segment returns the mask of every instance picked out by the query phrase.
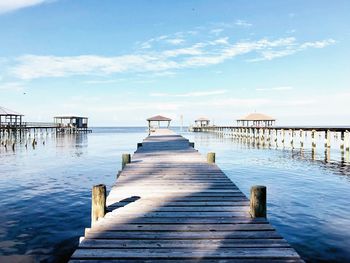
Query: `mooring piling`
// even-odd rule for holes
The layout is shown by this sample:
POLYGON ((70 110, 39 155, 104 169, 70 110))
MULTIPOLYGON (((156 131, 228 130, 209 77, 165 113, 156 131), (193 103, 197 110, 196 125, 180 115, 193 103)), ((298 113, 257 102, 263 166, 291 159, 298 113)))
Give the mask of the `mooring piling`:
POLYGON ((131 155, 129 154, 122 154, 122 167, 123 169, 126 165, 127 164, 131 162, 131 155))
POLYGON ((101 184, 93 186, 92 191, 92 197, 91 216, 91 226, 92 226, 101 218, 103 218, 106 213, 106 187, 104 184, 101 184))
POLYGON ((250 213, 252 217, 253 218, 257 218, 261 217, 266 218, 266 188, 265 186, 255 185, 257 186, 252 186, 250 192, 250 213))
POLYGON ((216 160, 216 156, 214 152, 209 152, 207 155, 207 162, 210 164, 214 164, 216 160))

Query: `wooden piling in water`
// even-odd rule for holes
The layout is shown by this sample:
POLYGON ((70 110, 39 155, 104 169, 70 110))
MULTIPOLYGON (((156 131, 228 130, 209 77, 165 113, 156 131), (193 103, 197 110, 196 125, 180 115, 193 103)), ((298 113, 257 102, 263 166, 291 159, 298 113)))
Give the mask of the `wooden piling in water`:
POLYGON ((316 130, 312 130, 311 132, 312 144, 312 148, 316 148, 316 130))
POLYGON ((122 154, 122 167, 123 169, 126 165, 127 164, 131 162, 131 155, 129 154, 122 154))
POLYGON ((252 186, 250 192, 250 213, 252 217, 253 218, 257 218, 261 217, 266 218, 266 188, 265 186, 255 185, 257 186, 252 186))
POLYGON ((329 130, 328 129, 325 133, 325 140, 326 138, 325 146, 326 148, 330 148, 331 146, 331 131, 329 130))
POLYGON ((214 152, 209 152, 207 155, 207 162, 210 164, 214 164, 215 162, 216 157, 214 152))
POLYGON ((97 222, 99 218, 103 218, 106 213, 106 187, 104 184, 101 184, 93 186, 92 191, 92 198, 91 217, 91 226, 92 226, 97 222))

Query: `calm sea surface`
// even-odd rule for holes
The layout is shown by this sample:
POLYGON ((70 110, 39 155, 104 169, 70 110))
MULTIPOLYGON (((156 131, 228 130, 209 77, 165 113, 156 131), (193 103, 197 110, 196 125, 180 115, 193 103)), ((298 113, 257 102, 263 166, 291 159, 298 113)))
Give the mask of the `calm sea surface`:
MULTIPOLYGON (((84 228, 90 226, 90 198, 92 185, 102 183, 110 187, 115 180, 116 174, 121 165, 121 153, 133 153, 137 142, 141 142, 146 135, 145 128, 95 128, 92 134, 53 137, 46 135, 40 135, 35 149, 18 144, 14 151, 0 147, 0 253, 0 262, 12 262, 16 260, 50 262, 66 262, 78 242, 79 237, 83 236, 84 228)), ((182 132, 184 136, 195 142, 195 147, 201 152, 215 151, 217 155, 217 163, 247 196, 251 185, 258 184, 266 185, 268 189, 268 216, 270 221, 277 229, 280 234, 289 241, 305 260, 312 262, 350 262, 350 164, 342 159, 338 151, 332 149, 330 160, 326 161, 322 145, 313 160, 310 150, 290 149, 259 149, 230 138, 223 138, 214 134, 182 132)))

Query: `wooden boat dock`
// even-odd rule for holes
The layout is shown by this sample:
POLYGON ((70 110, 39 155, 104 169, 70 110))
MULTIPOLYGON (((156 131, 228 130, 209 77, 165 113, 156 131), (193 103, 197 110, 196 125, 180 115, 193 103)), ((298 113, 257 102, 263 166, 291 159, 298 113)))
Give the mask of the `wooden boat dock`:
POLYGON ((297 253, 275 230, 264 217, 251 218, 249 200, 221 170, 215 163, 209 163, 198 151, 191 147, 188 140, 167 130, 159 130, 146 138, 120 173, 107 198, 107 213, 88 229, 70 260, 71 263, 84 262, 103 262, 107 261, 120 262, 230 262, 303 262, 297 253))

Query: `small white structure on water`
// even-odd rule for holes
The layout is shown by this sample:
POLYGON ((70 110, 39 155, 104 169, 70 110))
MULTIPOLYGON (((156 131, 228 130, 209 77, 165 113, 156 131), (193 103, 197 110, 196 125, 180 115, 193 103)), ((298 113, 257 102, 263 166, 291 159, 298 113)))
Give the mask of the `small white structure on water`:
POLYGON ((156 116, 151 117, 147 119, 148 123, 148 128, 149 134, 157 129, 161 128, 161 124, 164 123, 166 124, 163 127, 169 128, 170 124, 170 123, 172 119, 160 115, 156 115, 156 116))
POLYGON ((22 121, 23 114, 16 112, 7 108, 3 107, 0 106, 0 127, 9 127, 7 128, 21 127, 23 122, 22 121))
POLYGON ((195 120, 195 126, 198 127, 208 127, 210 123, 210 120, 209 119, 204 117, 201 117, 195 120))
POLYGON ((244 117, 236 120, 237 122, 237 126, 257 127, 269 127, 274 125, 276 121, 276 119, 272 117, 265 114, 257 113, 251 113, 244 117))

